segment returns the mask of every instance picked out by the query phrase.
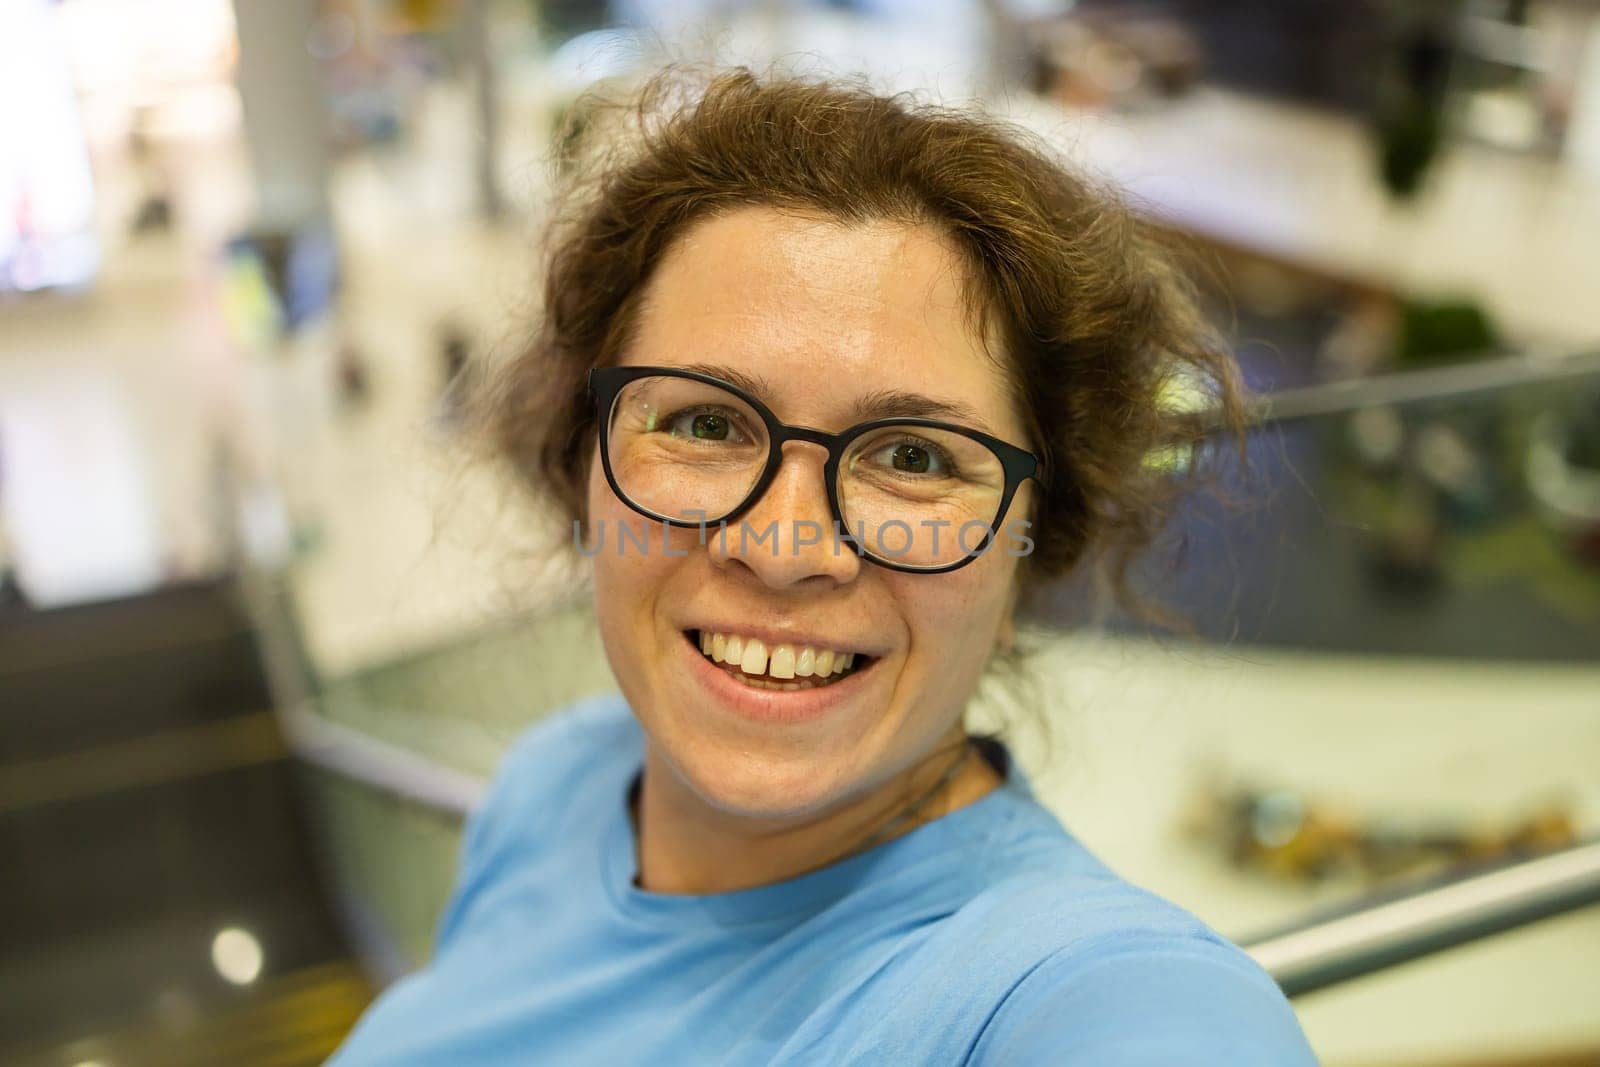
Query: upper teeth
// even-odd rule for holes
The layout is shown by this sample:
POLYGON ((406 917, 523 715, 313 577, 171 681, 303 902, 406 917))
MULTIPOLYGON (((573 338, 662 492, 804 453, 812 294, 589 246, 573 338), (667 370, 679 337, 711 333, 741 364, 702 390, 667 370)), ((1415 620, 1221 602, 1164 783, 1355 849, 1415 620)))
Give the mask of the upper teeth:
POLYGON ((702 653, 715 661, 738 666, 745 674, 766 675, 775 679, 792 679, 798 677, 821 677, 841 673, 853 665, 855 654, 815 648, 801 645, 779 644, 769 649, 760 639, 735 634, 700 631, 700 646, 702 653))

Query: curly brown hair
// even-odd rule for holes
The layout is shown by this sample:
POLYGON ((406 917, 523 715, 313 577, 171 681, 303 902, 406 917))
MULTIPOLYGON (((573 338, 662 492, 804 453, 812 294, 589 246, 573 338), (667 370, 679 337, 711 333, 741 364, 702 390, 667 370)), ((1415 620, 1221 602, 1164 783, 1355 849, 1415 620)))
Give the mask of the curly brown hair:
POLYGON ((553 497, 570 518, 582 520, 596 424, 584 377, 590 368, 615 362, 626 345, 644 287, 669 246, 695 222, 738 206, 767 205, 851 222, 887 220, 940 227, 968 265, 967 294, 975 320, 1007 370, 1015 402, 1043 464, 1042 491, 1033 495, 1033 553, 1024 562, 1029 580, 1061 576, 1091 553, 1103 561, 1126 602, 1128 566, 1150 544, 1196 469, 1197 450, 1221 428, 1241 439, 1244 411, 1236 364, 1202 315, 1192 282, 1178 266, 1165 232, 1136 216, 1115 192, 1073 171, 1020 130, 982 115, 881 95, 855 83, 755 74, 741 67, 695 82, 676 69, 655 76, 621 108, 592 97, 580 105, 594 162, 574 169, 548 241, 542 314, 536 332, 488 383, 484 425, 495 448, 537 492, 553 497), (1168 403, 1173 386, 1204 397, 1203 410, 1168 403), (1164 451, 1177 465, 1149 462, 1164 451))

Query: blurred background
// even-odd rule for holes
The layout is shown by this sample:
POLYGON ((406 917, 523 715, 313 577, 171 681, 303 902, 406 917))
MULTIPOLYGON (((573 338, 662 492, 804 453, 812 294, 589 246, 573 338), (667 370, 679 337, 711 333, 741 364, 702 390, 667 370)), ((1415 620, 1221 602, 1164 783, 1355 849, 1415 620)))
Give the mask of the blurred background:
POLYGON ((572 698, 612 687, 576 568, 540 522, 541 507, 462 455, 460 388, 533 321, 537 223, 553 181, 552 143, 579 92, 674 57, 865 73, 877 86, 984 104, 1132 194, 1142 212, 1190 242, 1260 405, 1248 463, 1228 475, 1229 501, 1193 505, 1138 580, 1192 620, 1192 633, 1156 636, 1110 609, 1090 579, 1041 591, 1028 632, 1029 683, 981 693, 977 717, 1005 725, 1042 798, 1108 863, 1251 947, 1286 987, 1318 1053, 1328 1065, 1600 1064, 1600 790, 1600 4, 1589 0, 831 0, 0 0, 0 1062, 57 1065, 320 1063, 381 986, 422 962, 452 879, 461 822, 511 738, 572 698))

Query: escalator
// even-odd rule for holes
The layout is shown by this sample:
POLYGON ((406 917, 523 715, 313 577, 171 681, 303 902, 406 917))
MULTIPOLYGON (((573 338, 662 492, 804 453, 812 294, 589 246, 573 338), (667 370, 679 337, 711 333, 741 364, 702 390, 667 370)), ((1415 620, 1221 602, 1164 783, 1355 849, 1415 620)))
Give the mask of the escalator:
POLYGON ((335 1047, 371 996, 319 879, 316 849, 302 812, 304 782, 283 741, 250 625, 226 584, 176 587, 133 599, 45 611, 13 606, 0 610, 0 926, 0 1063, 318 1063, 335 1047))

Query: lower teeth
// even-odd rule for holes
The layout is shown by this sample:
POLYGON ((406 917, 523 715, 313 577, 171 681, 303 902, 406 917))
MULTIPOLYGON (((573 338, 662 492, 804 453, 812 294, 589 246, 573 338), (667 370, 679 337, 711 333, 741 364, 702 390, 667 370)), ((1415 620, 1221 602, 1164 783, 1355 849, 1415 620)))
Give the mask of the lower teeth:
POLYGON ((822 681, 807 679, 803 681, 781 681, 747 675, 740 671, 728 672, 745 684, 755 688, 787 691, 823 687, 831 684, 839 679, 841 675, 833 675, 822 681))

